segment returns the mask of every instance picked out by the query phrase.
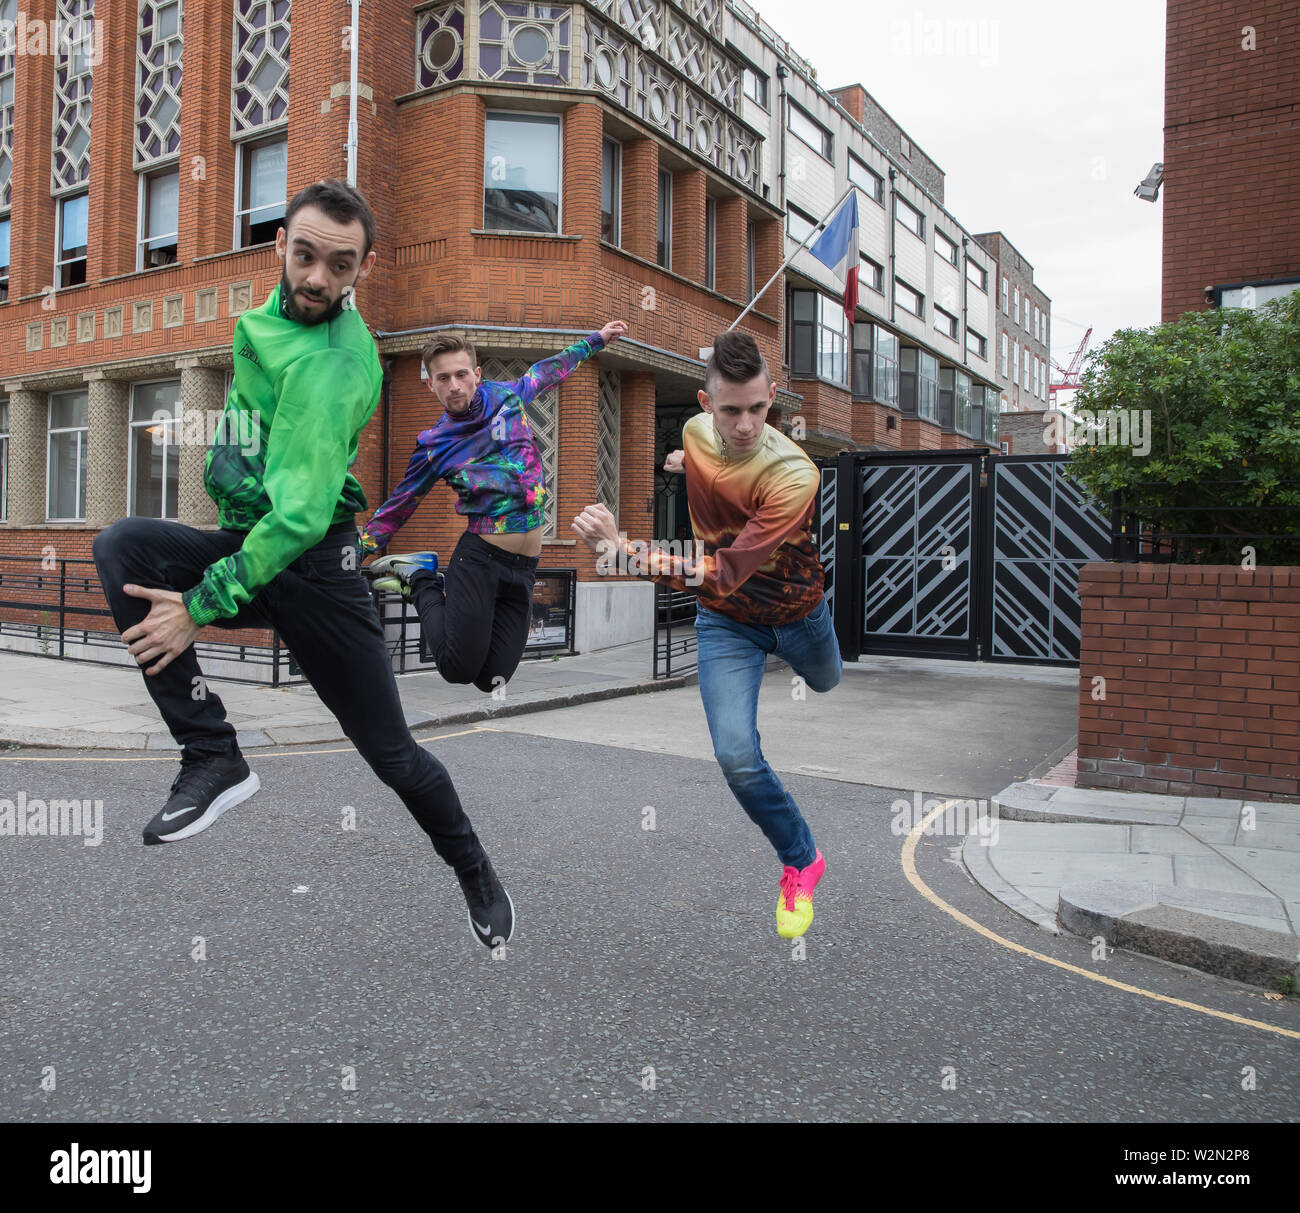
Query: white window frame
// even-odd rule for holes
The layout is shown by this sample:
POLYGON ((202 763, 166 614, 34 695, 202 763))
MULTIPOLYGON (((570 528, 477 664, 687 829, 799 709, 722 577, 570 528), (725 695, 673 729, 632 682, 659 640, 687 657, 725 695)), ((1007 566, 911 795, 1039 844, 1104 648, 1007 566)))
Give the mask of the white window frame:
MULTIPOLYGON (((177 384, 177 413, 175 418, 163 423, 164 427, 171 426, 175 430, 178 440, 175 457, 179 468, 180 454, 179 444, 181 415, 180 394, 180 381, 177 376, 133 382, 130 386, 127 415, 128 421, 127 441, 128 445, 128 516, 155 517, 155 515, 140 515, 134 499, 136 486, 135 466, 135 430, 146 429, 153 424, 152 418, 144 421, 133 421, 136 388, 150 384, 167 382, 177 384)), ((165 511, 169 443, 163 442, 162 503, 164 511, 159 517, 163 520, 176 521, 179 513, 179 480, 177 487, 176 515, 167 515, 165 511)))
POLYGON ((968 327, 966 333, 966 350, 983 361, 987 361, 987 339, 968 327), (972 349, 972 341, 976 343, 972 349))
POLYGON ((178 178, 178 199, 177 232, 163 234, 176 237, 178 260, 179 259, 179 165, 174 164, 160 169, 156 168, 150 171, 142 171, 138 173, 139 183, 137 231, 136 272, 145 269, 146 244, 149 240, 146 230, 149 200, 149 182, 155 178, 175 173, 178 178))
POLYGON ((283 141, 286 145, 286 194, 285 203, 286 211, 289 202, 287 160, 287 148, 288 134, 287 127, 282 127, 269 133, 259 131, 257 136, 244 139, 236 143, 235 172, 235 208, 232 238, 232 249, 237 250, 256 247, 265 243, 242 245, 242 221, 244 216, 252 213, 253 207, 242 208, 245 170, 245 158, 254 147, 283 141))
POLYGON ((878 294, 883 295, 883 285, 884 271, 883 266, 861 253, 859 253, 859 284, 864 285, 878 294))
MULTIPOLYGON (((486 157, 487 124, 494 118, 516 119, 525 117, 532 118, 543 118, 554 122, 557 135, 557 192, 555 233, 529 232, 523 234, 545 237, 562 234, 564 230, 564 168, 565 124, 562 114, 541 111, 511 110, 487 110, 484 115, 483 157, 486 157)), ((487 199, 488 183, 485 175, 481 187, 480 212, 484 229, 494 231, 509 231, 513 229, 487 229, 487 199)))
POLYGON ((57 397, 78 395, 82 392, 76 390, 69 392, 51 393, 47 401, 47 448, 45 513, 47 522, 85 522, 85 508, 80 475, 76 479, 76 496, 77 512, 71 517, 54 517, 50 513, 53 478, 51 474, 53 446, 52 438, 57 434, 77 434, 77 452, 76 467, 80 468, 83 458, 88 455, 89 405, 87 390, 87 423, 83 426, 53 428, 52 423, 53 405, 57 397))
POLYGON ((612 236, 607 242, 620 247, 622 242, 621 220, 622 198, 622 145, 620 141, 609 136, 604 136, 602 143, 602 215, 603 218, 603 197, 604 149, 611 146, 614 151, 612 166, 613 177, 611 191, 613 226, 612 236))
POLYGON ((982 293, 987 294, 988 276, 987 270, 977 262, 968 256, 966 260, 965 275, 968 281, 982 293), (976 276, 972 278, 972 270, 975 271, 976 276))
POLYGON ((960 325, 957 317, 935 304, 933 308, 934 314, 933 325, 934 329, 955 342, 958 338, 960 325))
POLYGON ((868 195, 874 203, 883 207, 884 203, 884 178, 850 150, 848 156, 848 171, 849 181, 861 192, 868 195), (855 174, 855 168, 860 169, 865 178, 873 184, 870 193, 855 174))
MULTIPOLYGON (((60 196, 56 199, 55 216, 55 239, 54 243, 55 259, 53 279, 56 289, 65 289, 62 280, 62 271, 64 266, 86 261, 88 270, 89 234, 89 209, 87 201, 87 239, 86 254, 81 257, 63 259, 62 239, 63 219, 63 211, 65 204, 79 197, 88 197, 89 190, 76 190, 60 196)), ((12 224, 11 226, 11 261, 12 259, 12 224)), ((84 285, 80 283, 68 285, 84 285)))
POLYGON ((791 203, 787 203, 787 218, 786 233, 789 238, 801 243, 805 238, 791 230, 792 221, 796 216, 802 221, 806 221, 810 229, 807 238, 811 239, 817 230, 818 224, 816 220, 805 212, 791 203))
POLYGON ((805 109, 792 100, 787 102, 787 129, 829 164, 834 162, 834 141, 831 132, 805 109), (801 132, 794 124, 796 113, 821 135, 820 148, 811 142, 809 137, 813 132, 801 132))
POLYGON ((1005 315, 1009 315, 1009 279, 1003 274, 1001 281, 1001 296, 1002 310, 1005 315))
POLYGON ((770 112, 770 81, 768 75, 750 67, 743 67, 742 72, 742 88, 743 94, 764 110, 770 112), (751 78, 755 83, 755 90, 751 91, 749 85, 751 78), (755 95, 761 91, 762 96, 755 95))
POLYGON ((1011 381, 1013 385, 1018 386, 1020 378, 1020 347, 1018 339, 1012 341, 1012 370, 1011 381))
POLYGON ((4 289, 0 293, 0 303, 7 302, 11 270, 12 258, 12 235, 13 229, 11 213, 0 214, 0 224, 9 224, 9 259, 4 266, 0 268, 0 287, 4 289))
POLYGON ((939 257, 955 267, 959 264, 959 252, 958 245, 935 224, 934 229, 935 252, 939 257), (947 245, 951 252, 946 252, 941 246, 941 242, 947 245))
POLYGON ((900 195, 895 193, 895 222, 902 223, 905 229, 924 241, 925 237, 925 217, 923 213, 900 195), (913 228, 899 218, 901 207, 916 217, 918 228, 913 228))
POLYGON ((907 283, 895 276, 894 285, 894 301, 896 305, 906 312, 924 321, 925 301, 925 296, 907 283), (914 311, 903 303, 899 298, 899 288, 917 297, 919 307, 914 311))

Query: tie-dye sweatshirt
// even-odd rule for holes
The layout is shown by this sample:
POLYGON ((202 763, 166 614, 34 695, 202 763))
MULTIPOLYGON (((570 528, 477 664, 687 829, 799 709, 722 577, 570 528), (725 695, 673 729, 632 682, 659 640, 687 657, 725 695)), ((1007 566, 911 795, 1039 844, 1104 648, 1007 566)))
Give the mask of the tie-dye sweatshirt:
POLYGON ((766 426, 755 450, 739 456, 727 454, 709 413, 693 416, 684 426, 683 441, 689 510, 696 541, 705 553, 689 578, 668 575, 664 552, 643 557, 654 580, 696 593, 701 604, 745 624, 781 625, 800 620, 814 610, 822 598, 824 579, 812 533, 821 474, 801 448, 772 426, 766 426))
POLYGON ((467 530, 479 534, 530 532, 544 524, 547 488, 541 459, 524 406, 565 379, 583 362, 605 346, 598 331, 531 367, 518 381, 485 381, 480 384, 466 413, 458 416, 446 411, 433 427, 420 433, 404 479, 367 523, 361 535, 362 552, 369 554, 385 550, 397 530, 409 519, 419 501, 438 480, 445 478, 460 497, 455 510, 469 519, 467 530))

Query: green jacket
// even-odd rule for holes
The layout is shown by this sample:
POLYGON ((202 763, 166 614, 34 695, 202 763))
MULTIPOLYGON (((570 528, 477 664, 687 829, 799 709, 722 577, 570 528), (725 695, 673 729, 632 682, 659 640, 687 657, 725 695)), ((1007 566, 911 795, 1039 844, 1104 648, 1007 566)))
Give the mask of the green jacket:
POLYGON ((325 324, 304 325, 281 315, 279 285, 260 308, 240 315, 234 330, 234 379, 218 432, 205 461, 205 488, 217 505, 220 527, 247 532, 239 551, 207 567, 199 584, 182 594, 189 615, 200 625, 236 615, 261 589, 336 524, 349 521, 367 505, 360 484, 348 470, 356 460, 359 435, 379 403, 382 373, 374 340, 356 308, 346 308, 325 324))

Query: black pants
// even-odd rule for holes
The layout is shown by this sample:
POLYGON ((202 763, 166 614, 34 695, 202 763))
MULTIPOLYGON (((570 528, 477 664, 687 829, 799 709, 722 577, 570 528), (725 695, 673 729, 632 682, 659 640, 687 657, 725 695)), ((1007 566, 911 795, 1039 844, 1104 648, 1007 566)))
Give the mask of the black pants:
MULTIPOLYGON (((270 582, 236 617, 216 623, 224 628, 275 627, 320 698, 379 778, 394 790, 430 838, 439 856, 459 873, 479 864, 486 857, 444 766, 414 740, 407 726, 373 600, 359 572, 360 552, 354 526, 336 528, 270 582)), ((124 594, 122 584, 182 591, 198 583, 206 566, 240 549, 244 535, 234 531, 203 532, 173 522, 133 517, 115 523, 95 537, 92 554, 119 632, 144 620, 150 602, 124 594)), ((199 682, 201 671, 192 645, 156 675, 142 674, 148 690, 177 743, 190 755, 238 754, 236 735, 218 695, 199 682)))
POLYGON ((436 576, 417 573, 412 579, 413 596, 420 616, 426 644, 445 680, 456 684, 472 683, 486 693, 507 682, 516 670, 525 647, 532 616, 532 597, 538 558, 503 551, 474 533, 464 532, 445 571, 448 591, 445 595, 436 576))

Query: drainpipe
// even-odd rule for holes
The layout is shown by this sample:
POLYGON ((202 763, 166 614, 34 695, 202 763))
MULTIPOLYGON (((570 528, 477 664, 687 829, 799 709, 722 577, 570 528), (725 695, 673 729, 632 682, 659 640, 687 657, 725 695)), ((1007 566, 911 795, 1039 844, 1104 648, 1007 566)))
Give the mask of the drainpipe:
POLYGON ((895 230, 896 224, 895 181, 898 172, 891 166, 887 172, 890 185, 890 195, 888 212, 889 242, 889 290, 890 320, 891 326, 896 324, 895 284, 896 262, 896 237, 895 230))
POLYGON ((357 180, 358 123, 357 110, 358 74, 359 10, 360 0, 350 0, 351 15, 350 36, 350 67, 349 116, 347 138, 347 184, 355 188, 357 180))
MULTIPOLYGON (((780 124, 779 145, 779 157, 778 196, 780 208, 784 216, 787 207, 786 194, 786 164, 787 94, 785 83, 789 71, 783 63, 778 62, 776 70, 779 83, 779 95, 778 118, 780 124)), ((782 225, 784 231, 786 221, 783 216, 782 225)))
POLYGON ((396 359, 387 357, 382 364, 382 431, 381 454, 381 486, 385 499, 391 490, 389 478, 390 472, 390 458, 391 382, 396 359))
POLYGON ((969 238, 963 234, 962 241, 962 265, 960 270, 963 296, 961 340, 963 352, 963 365, 969 365, 969 353, 967 346, 966 338, 968 319, 968 296, 969 280, 965 271, 965 267, 969 238))

